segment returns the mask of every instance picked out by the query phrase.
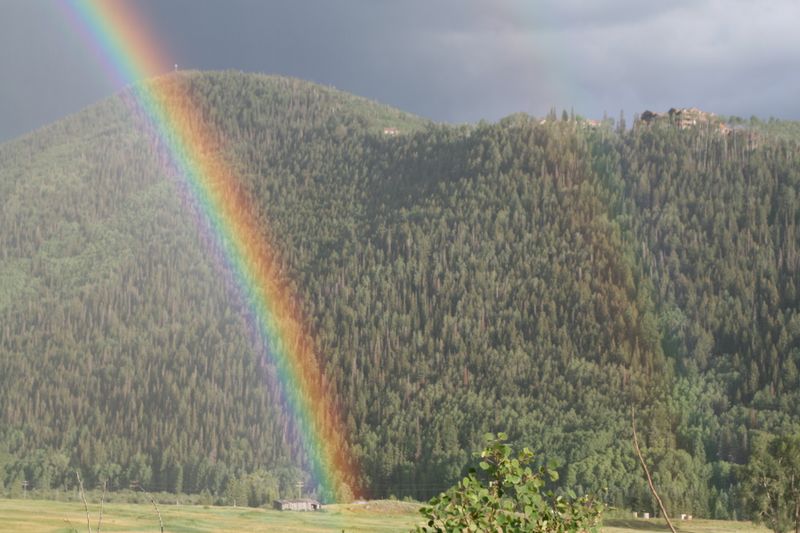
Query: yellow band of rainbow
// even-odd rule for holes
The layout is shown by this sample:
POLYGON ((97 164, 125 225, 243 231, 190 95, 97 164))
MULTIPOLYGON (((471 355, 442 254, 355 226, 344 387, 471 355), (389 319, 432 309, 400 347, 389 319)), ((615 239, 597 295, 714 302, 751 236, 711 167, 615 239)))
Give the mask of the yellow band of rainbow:
POLYGON ((340 416, 319 367, 308 332, 304 329, 297 303, 280 275, 275 251, 252 214, 256 212, 237 186, 236 172, 226 161, 216 133, 211 130, 200 109, 191 99, 180 76, 154 82, 142 81, 170 70, 158 43, 129 3, 118 0, 61 0, 65 15, 69 17, 118 83, 130 86, 136 108, 144 117, 156 143, 166 149, 171 159, 170 165, 190 194, 192 201, 210 234, 247 305, 253 322, 262 336, 270 360, 275 366, 285 400, 302 440, 311 474, 322 489, 320 498, 334 500, 344 484, 352 488, 357 479, 353 460, 348 453, 340 416))

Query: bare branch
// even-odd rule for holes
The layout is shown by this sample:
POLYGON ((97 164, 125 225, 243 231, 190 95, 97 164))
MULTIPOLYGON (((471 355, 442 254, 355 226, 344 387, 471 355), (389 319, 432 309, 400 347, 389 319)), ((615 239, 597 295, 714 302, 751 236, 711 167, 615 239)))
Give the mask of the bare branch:
POLYGON ((665 507, 655 488, 648 468, 645 462, 638 443, 638 439, 636 430, 635 411, 634 407, 632 407, 633 444, 638 457, 646 475, 650 490, 654 496, 667 523, 672 533, 676 533, 676 530, 671 522, 665 507))
POLYGON ((76 470, 76 474, 79 485, 80 495, 84 505, 86 513, 88 533, 92 533, 92 530, 90 522, 90 516, 84 492, 83 484, 78 470, 76 470))
POLYGON ((101 505, 100 509, 98 522, 97 527, 97 532, 100 533, 103 516, 104 504, 104 499, 106 494, 107 486, 107 480, 103 480, 103 491, 101 499, 101 505))
POLYGON ((140 486, 141 489, 150 500, 155 509, 159 519, 160 529, 161 533, 164 533, 164 527, 162 517, 159 509, 157 505, 153 496, 149 493, 142 487, 140 486))

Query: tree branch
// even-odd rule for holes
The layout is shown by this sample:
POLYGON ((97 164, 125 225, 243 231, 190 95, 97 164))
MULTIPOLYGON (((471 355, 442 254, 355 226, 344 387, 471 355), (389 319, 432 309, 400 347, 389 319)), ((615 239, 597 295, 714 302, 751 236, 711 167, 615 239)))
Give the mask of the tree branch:
POLYGON ((141 489, 150 500, 155 509, 158 516, 160 527, 161 533, 164 533, 164 527, 161 514, 153 496, 149 493, 142 487, 140 487, 141 489))
POLYGON ((98 522, 97 527, 97 532, 100 533, 103 516, 104 504, 104 499, 106 494, 107 484, 107 480, 103 480, 103 491, 101 499, 101 504, 98 522))
POLYGON ((90 522, 90 516, 87 502, 85 497, 84 490, 81 478, 78 470, 76 470, 76 475, 79 485, 80 495, 84 505, 86 513, 88 533, 92 533, 92 530, 90 522))
POLYGON ((638 443, 638 439, 636 430, 635 409, 633 406, 632 409, 633 445, 647 478, 650 490, 654 496, 667 523, 672 533, 676 533, 676 530, 671 522, 665 507, 655 488, 648 468, 645 462, 638 443))

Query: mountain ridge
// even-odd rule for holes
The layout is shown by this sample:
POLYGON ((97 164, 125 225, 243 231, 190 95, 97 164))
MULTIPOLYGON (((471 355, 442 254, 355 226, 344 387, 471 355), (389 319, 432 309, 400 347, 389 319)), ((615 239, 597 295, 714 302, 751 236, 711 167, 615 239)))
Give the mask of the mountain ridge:
MULTIPOLYGON (((721 518, 735 512, 735 464, 747 459, 749 432, 796 427, 797 366, 800 362, 794 248, 797 213, 793 211, 800 175, 797 143, 768 138, 755 149, 731 136, 691 129, 584 127, 574 119, 541 121, 526 116, 468 127, 439 125, 363 101, 295 80, 231 73, 179 74, 225 143, 256 216, 280 249, 283 268, 313 332, 320 366, 331 381, 365 485, 376 496, 430 497, 458 479, 484 432, 502 430, 561 464, 563 486, 581 490, 607 488, 613 505, 651 505, 634 457, 625 451, 630 404, 637 405, 657 478, 671 504, 721 518)), ((126 117, 121 99, 104 104, 121 116, 117 130, 94 110, 52 130, 50 147, 36 135, 0 147, 2 335, 0 339, 0 440, 9 451, 3 484, 11 488, 20 477, 51 486, 69 486, 67 468, 81 467, 87 480, 112 479, 118 489, 135 479, 157 489, 210 493, 220 500, 257 484, 270 494, 288 493, 305 464, 301 445, 280 405, 277 384, 263 365, 241 313, 200 236, 178 186, 161 168, 155 146, 126 117)))

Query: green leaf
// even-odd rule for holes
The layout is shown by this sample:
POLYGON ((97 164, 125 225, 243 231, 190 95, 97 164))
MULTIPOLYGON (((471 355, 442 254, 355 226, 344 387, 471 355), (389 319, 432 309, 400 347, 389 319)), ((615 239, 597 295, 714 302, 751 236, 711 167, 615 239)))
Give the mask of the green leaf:
POLYGON ((544 498, 539 492, 544 485, 543 475, 547 474, 555 481, 558 477, 556 469, 541 468, 537 473, 523 465, 530 453, 521 453, 519 459, 513 458, 511 447, 496 441, 491 441, 480 455, 486 459, 478 462, 479 470, 490 472, 486 479, 476 476, 474 467, 470 469, 470 475, 465 477, 438 500, 432 499, 429 506, 423 508, 424 517, 430 518, 429 524, 436 524, 436 531, 544 531, 573 532, 584 531, 598 522, 604 507, 593 507, 588 499, 575 500, 572 493, 569 501, 561 497, 555 497, 550 490, 544 498))

